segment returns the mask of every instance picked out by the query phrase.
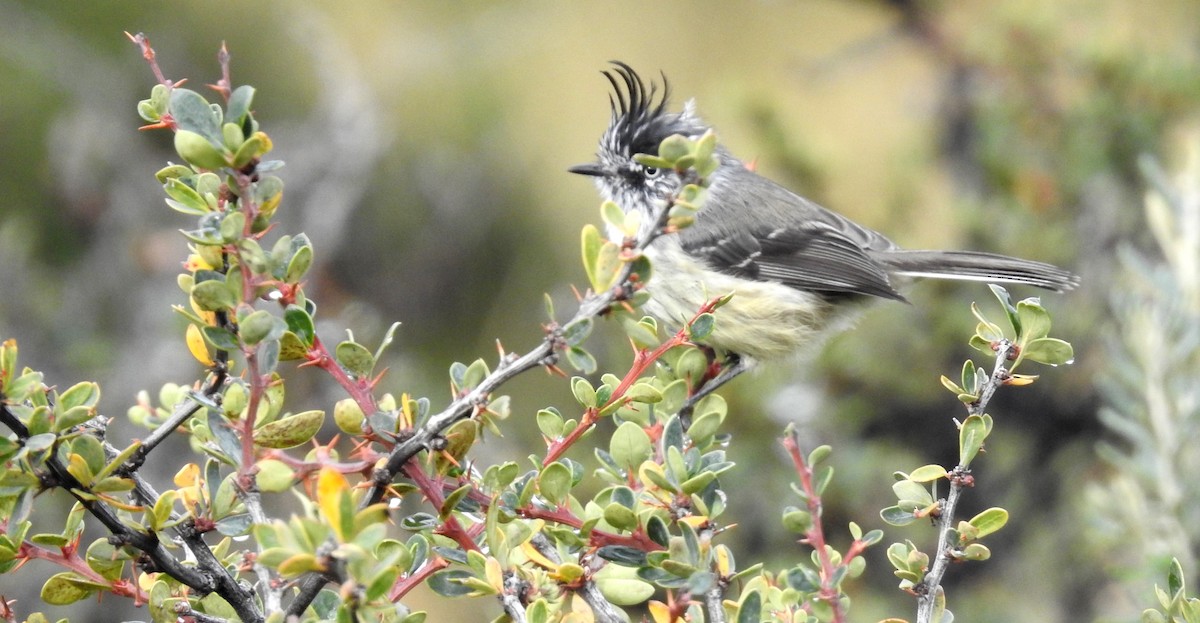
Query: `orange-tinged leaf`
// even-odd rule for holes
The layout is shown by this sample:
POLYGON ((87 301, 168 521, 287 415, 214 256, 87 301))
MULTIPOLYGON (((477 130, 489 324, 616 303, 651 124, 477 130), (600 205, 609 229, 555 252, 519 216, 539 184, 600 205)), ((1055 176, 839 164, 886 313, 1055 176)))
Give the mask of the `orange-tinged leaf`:
POLYGON ((198 270, 213 270, 214 268, 198 254, 190 254, 184 264, 184 268, 189 272, 195 272, 198 270))
POLYGON ((214 363, 209 354, 203 337, 199 328, 193 324, 189 324, 186 331, 186 344, 192 356, 205 366, 212 366, 214 363))

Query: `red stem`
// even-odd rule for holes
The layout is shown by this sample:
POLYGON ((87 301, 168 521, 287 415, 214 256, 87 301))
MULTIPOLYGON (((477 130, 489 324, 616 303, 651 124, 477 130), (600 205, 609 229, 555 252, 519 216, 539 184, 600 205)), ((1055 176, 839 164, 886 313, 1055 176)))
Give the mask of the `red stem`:
MULTIPOLYGON (((626 536, 596 529, 592 530, 589 543, 594 546, 613 545, 625 545, 649 552, 665 549, 664 547, 652 540, 640 529, 626 536)), ((544 509, 531 506, 527 506, 516 510, 520 516, 530 519, 540 519, 577 528, 582 527, 583 521, 569 512, 561 508, 552 510, 544 509)))
POLYGON ((430 576, 437 571, 449 566, 450 563, 441 557, 435 557, 430 560, 414 573, 410 575, 398 578, 396 582, 389 593, 389 598, 393 603, 404 597, 411 590, 422 583, 430 576))
MULTIPOLYGON (((402 469, 407 476, 416 484, 426 498, 435 508, 440 513, 445 500, 441 486, 440 479, 436 482, 429 477, 422 468, 413 461, 409 461, 402 469)), ((457 520, 452 514, 447 514, 446 518, 443 523, 435 532, 442 534, 456 541, 464 551, 481 551, 472 536, 457 520)))
POLYGON ((625 394, 647 369, 670 349, 688 342, 692 324, 703 314, 713 312, 721 298, 716 298, 705 303, 688 322, 685 326, 668 339, 652 350, 640 349, 635 352, 634 359, 630 369, 615 389, 607 402, 600 407, 589 407, 584 413, 578 426, 569 435, 551 443, 542 464, 544 467, 562 457, 599 419, 599 412, 624 399, 625 394))
POLYGON ((310 363, 327 372, 355 401, 365 414, 369 415, 379 411, 372 391, 371 383, 366 380, 355 380, 344 370, 317 336, 314 336, 313 343, 308 352, 307 357, 310 363))
POLYGON ((27 559, 39 559, 48 561, 68 569, 82 576, 92 582, 108 586, 109 591, 117 595, 133 598, 139 604, 146 602, 147 597, 135 583, 122 580, 112 581, 102 576, 90 567, 73 550, 69 555, 64 547, 59 553, 38 546, 27 540, 20 545, 17 557, 27 559))
MULTIPOLYGON (((805 461, 794 433, 784 438, 782 442, 791 457, 800 479, 800 484, 806 495, 807 509, 812 518, 812 523, 803 540, 816 551, 820 565, 821 586, 818 597, 830 604, 834 623, 845 623, 845 614, 841 606, 839 590, 833 584, 832 580, 839 566, 834 565, 826 548, 826 542, 821 521, 822 511, 822 501, 812 482, 812 468, 805 461)), ((848 556, 843 560, 843 565, 848 564, 852 557, 848 556)))

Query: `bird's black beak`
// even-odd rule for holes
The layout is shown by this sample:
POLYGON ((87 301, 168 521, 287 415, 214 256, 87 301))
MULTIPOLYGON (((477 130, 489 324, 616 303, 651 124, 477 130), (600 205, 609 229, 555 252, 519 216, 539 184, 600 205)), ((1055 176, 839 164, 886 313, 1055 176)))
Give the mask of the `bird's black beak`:
POLYGON ((568 171, 572 173, 595 177, 602 177, 609 174, 609 169, 598 163, 586 163, 584 164, 576 165, 569 168, 568 171))

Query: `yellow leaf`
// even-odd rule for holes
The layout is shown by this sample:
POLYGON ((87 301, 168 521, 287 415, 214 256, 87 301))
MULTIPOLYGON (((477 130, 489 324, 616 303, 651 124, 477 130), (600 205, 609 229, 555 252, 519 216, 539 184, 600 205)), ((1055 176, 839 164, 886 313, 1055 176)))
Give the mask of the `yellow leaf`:
POLYGON ((322 514, 332 527, 343 537, 341 528, 343 524, 341 514, 342 502, 342 496, 349 493, 349 483, 343 474, 330 467, 323 467, 319 474, 317 486, 317 501, 322 514))
POLYGON ((718 545, 716 549, 717 567, 719 575, 723 577, 730 576, 732 569, 732 554, 726 546, 722 545, 718 545))
POLYGON ((530 541, 526 541, 521 547, 522 550, 530 560, 547 569, 556 569, 558 565, 552 562, 539 551, 530 541))
POLYGON ((138 573, 137 580, 138 586, 144 591, 149 592, 149 591, 157 580, 159 575, 158 573, 143 573, 138 573))
POLYGON ((181 487, 188 487, 196 484, 199 478, 200 471, 198 465, 194 463, 190 463, 183 466, 176 474, 173 481, 176 486, 181 487))
POLYGON ((72 453, 70 456, 67 471, 78 480, 86 487, 92 485, 93 476, 89 467, 85 459, 81 455, 72 453))
POLYGON ((652 600, 648 602, 648 609, 654 623, 671 623, 670 612, 668 606, 662 602, 652 600))
POLYGON ((215 312, 204 310, 200 308, 194 298, 189 296, 189 303, 195 315, 201 319, 207 326, 216 326, 216 317, 215 312))
POLYGON ((184 264, 184 268, 189 272, 195 272, 198 270, 211 270, 215 268, 210 265, 198 254, 190 254, 184 264))
POLYGON ((189 324, 186 331, 186 340, 187 346, 192 356, 205 366, 212 366, 214 363, 209 354, 203 337, 199 328, 193 324, 189 324))
POLYGON ((504 581, 502 569, 498 560, 493 557, 489 557, 486 561, 485 570, 488 583, 498 592, 502 593, 504 590, 504 581))

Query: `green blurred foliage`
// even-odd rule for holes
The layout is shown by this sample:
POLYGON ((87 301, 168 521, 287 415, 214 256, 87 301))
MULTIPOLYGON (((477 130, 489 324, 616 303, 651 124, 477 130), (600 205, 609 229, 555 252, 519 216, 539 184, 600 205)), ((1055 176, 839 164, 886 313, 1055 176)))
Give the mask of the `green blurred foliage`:
MULTIPOLYGON (((672 81, 676 105, 692 96, 735 154, 758 161, 760 170, 911 247, 959 247, 1010 253, 1077 267, 1086 285, 1073 295, 1043 299, 1080 359, 1030 390, 999 395, 996 432, 963 515, 1001 504, 1013 514, 988 564, 947 578, 957 611, 976 621, 1129 619, 1148 601, 1097 602, 1107 570, 1131 564, 1100 547, 1063 548, 1059 526, 1075 517, 1080 478, 1106 479, 1091 446, 1101 434, 1093 382, 1108 364, 1098 351, 1118 243, 1146 244, 1137 156, 1173 150, 1172 137, 1200 113, 1200 6, 1191 1, 844 2, 823 0, 785 4, 684 3, 238 3, 0 3, 0 154, 0 334, 19 337, 29 364, 64 382, 94 378, 105 388, 102 412, 123 413, 138 389, 195 376, 195 364, 177 348, 182 325, 168 313, 183 243, 149 173, 163 166, 171 146, 133 134, 134 106, 152 80, 121 31, 149 33, 171 77, 190 77, 192 89, 214 81, 212 56, 223 39, 234 56, 235 82, 257 86, 256 116, 271 120, 278 156, 288 162, 285 227, 310 234, 319 259, 309 279, 331 336, 348 326, 366 343, 377 343, 394 320, 403 322, 387 361, 389 390, 444 397, 446 364, 490 355, 498 338, 511 350, 528 346, 541 336, 541 292, 569 302, 569 283, 582 284, 576 233, 595 216, 595 191, 564 168, 588 158, 609 114, 599 73, 609 58, 623 59, 648 75, 661 68, 672 81)), ((964 303, 991 298, 981 286, 926 284, 913 288, 913 306, 882 305, 802 367, 765 370, 727 389, 736 443, 728 451, 749 480, 727 485, 742 540, 738 556, 789 556, 795 552, 775 527, 789 478, 782 456, 768 451, 786 421, 799 421, 809 444, 832 443, 840 482, 826 496, 828 525, 857 520, 869 529, 890 493, 877 476, 904 466, 954 460, 956 402, 936 385, 939 374, 955 375, 973 324, 964 303)), ((529 375, 505 388, 526 428, 488 449, 499 455, 535 443, 534 410, 547 404, 571 405, 565 383, 529 375)), ((858 583, 855 612, 865 620, 911 611, 879 551, 858 583)), ((629 357, 617 330, 601 322, 591 344, 604 369, 629 357)), ((322 381, 306 391, 326 399, 333 389, 322 381)))

